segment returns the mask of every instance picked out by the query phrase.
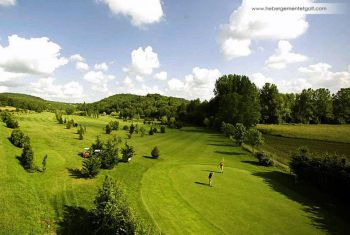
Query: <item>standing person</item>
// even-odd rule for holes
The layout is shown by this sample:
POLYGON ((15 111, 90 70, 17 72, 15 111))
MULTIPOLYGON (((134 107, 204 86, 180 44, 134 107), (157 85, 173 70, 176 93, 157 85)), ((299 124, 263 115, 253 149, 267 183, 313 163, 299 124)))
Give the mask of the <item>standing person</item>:
POLYGON ((210 171, 208 178, 209 178, 209 186, 212 187, 212 181, 213 171, 210 171))
POLYGON ((223 175, 224 167, 224 160, 223 160, 219 163, 220 171, 223 175))

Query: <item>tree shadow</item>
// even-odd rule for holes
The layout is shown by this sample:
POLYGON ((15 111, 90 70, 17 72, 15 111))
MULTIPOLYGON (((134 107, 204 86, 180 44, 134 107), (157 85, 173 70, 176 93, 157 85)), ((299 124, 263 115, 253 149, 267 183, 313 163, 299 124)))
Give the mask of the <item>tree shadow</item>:
POLYGON ((244 153, 231 151, 213 151, 216 153, 226 155, 246 155, 244 153))
POLYGON ((181 131, 186 132, 192 132, 195 133, 193 132, 198 133, 206 133, 207 131, 203 129, 198 129, 200 128, 196 129, 181 129, 181 131))
POLYGON ((151 159, 156 160, 158 159, 151 156, 148 156, 144 155, 143 158, 151 159))
POLYGON ((64 235, 68 234, 75 235, 88 235, 93 234, 92 219, 92 213, 86 209, 81 207, 71 206, 69 206, 65 205, 63 211, 63 218, 58 224, 57 234, 64 235))
POLYGON ((17 159, 19 164, 23 167, 23 169, 29 173, 41 172, 41 171, 35 164, 32 169, 29 169, 25 167, 25 164, 23 160, 22 156, 16 156, 16 160, 17 159))
POLYGON ((208 145, 222 147, 231 147, 234 145, 228 144, 221 144, 211 143, 206 144, 208 145))
POLYGON ((220 171, 208 170, 200 170, 203 171, 216 173, 220 173, 221 175, 221 172, 220 171))
POLYGON ((81 178, 85 178, 83 174, 82 174, 80 169, 74 168, 76 169, 71 168, 67 168, 68 172, 69 172, 69 176, 70 176, 77 179, 81 178))
MULTIPOLYGON (((302 183, 296 184, 293 176, 289 174, 278 171, 271 171, 269 172, 261 172, 253 173, 253 175, 263 178, 266 184, 276 191, 284 195, 290 199, 297 202, 303 206, 303 210, 307 213, 312 222, 313 226, 324 231, 328 234, 350 234, 350 224, 345 222, 348 220, 347 214, 348 208, 346 211, 343 204, 342 206, 335 204, 333 200, 327 195, 319 191, 315 188, 309 185, 302 183)), ((345 207, 350 208, 347 204, 345 207)))
POLYGON ((240 162, 250 164, 256 166, 261 166, 258 161, 255 161, 245 160, 240 162))
POLYGON ((197 182, 193 182, 196 184, 206 186, 211 186, 207 183, 206 183, 195 181, 197 182))

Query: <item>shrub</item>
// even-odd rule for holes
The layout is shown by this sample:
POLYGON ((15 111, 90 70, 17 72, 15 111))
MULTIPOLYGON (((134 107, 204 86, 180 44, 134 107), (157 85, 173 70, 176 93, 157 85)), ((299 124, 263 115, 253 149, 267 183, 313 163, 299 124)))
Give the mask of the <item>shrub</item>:
POLYGON ((153 128, 153 133, 157 133, 158 131, 156 127, 153 128))
POLYGON ((128 125, 124 125, 123 128, 123 130, 128 131, 129 130, 129 126, 128 125))
POLYGON ((124 148, 123 147, 121 151, 122 153, 122 161, 124 162, 128 162, 130 157, 131 159, 134 156, 135 152, 133 146, 129 146, 126 141, 124 148))
POLYGON ((166 129, 165 130, 165 126, 161 126, 160 128, 160 132, 163 133, 165 133, 166 129))
POLYGON ((307 149, 301 147, 297 152, 292 154, 290 165, 291 171, 297 176, 298 180, 304 181, 310 184, 315 186, 339 199, 346 201, 350 196, 350 167, 346 165, 346 160, 336 155, 331 155, 325 154, 318 156, 312 156, 307 149))
POLYGON ((175 124, 175 125, 177 129, 181 129, 183 127, 183 123, 181 121, 177 121, 175 124))
POLYGON ((106 176, 101 188, 99 188, 98 192, 94 201, 94 208, 92 212, 92 223, 94 227, 94 234, 149 234, 141 223, 139 218, 137 218, 134 212, 128 204, 124 188, 122 187, 120 183, 116 183, 110 178, 106 176))
POLYGON ((92 154, 93 153, 94 153, 95 150, 101 150, 103 147, 103 143, 100 138, 100 136, 97 136, 96 141, 95 143, 91 145, 92 154))
POLYGON ((149 131, 149 135, 153 135, 154 133, 152 126, 149 131))
MULTIPOLYGON (((232 133, 231 133, 233 137, 234 138, 237 145, 241 146, 244 141, 245 136, 247 131, 244 125, 240 123, 238 123, 234 126, 233 131, 232 133)), ((230 127, 229 126, 228 131, 230 131, 230 127)))
POLYGON ((34 154, 30 144, 28 144, 24 146, 20 159, 20 161, 25 170, 30 170, 34 169, 34 154))
POLYGON ((244 143, 245 143, 252 146, 253 147, 253 151, 254 153, 254 148, 262 144, 263 142, 263 138, 261 132, 259 131, 255 128, 250 128, 246 133, 244 137, 244 143))
POLYGON ((83 160, 81 173, 84 177, 89 178, 93 178, 99 173, 100 167, 101 166, 100 159, 97 157, 91 157, 83 160))
POLYGON ((111 121, 109 124, 112 130, 118 130, 119 128, 119 122, 117 121, 111 121))
POLYGON ((100 155, 101 163, 101 168, 104 169, 112 169, 118 162, 118 152, 117 143, 113 141, 109 140, 108 139, 106 143, 103 147, 102 151, 100 155))
POLYGON ((9 139, 12 144, 17 147, 23 147, 23 145, 24 137, 25 137, 23 132, 21 130, 17 129, 13 130, 9 139))
POLYGON ((260 165, 265 166, 273 166, 274 164, 274 163, 273 159, 271 155, 266 153, 267 152, 260 151, 262 152, 257 152, 255 156, 256 156, 258 160, 260 165))
POLYGON ((129 130, 129 134, 132 135, 133 134, 135 130, 135 126, 132 124, 131 123, 129 130))
POLYGON ((110 134, 112 130, 111 126, 108 124, 107 124, 105 128, 105 130, 106 134, 110 134))
POLYGON ((2 118, 3 122, 5 123, 8 128, 14 129, 19 127, 18 121, 16 120, 15 119, 12 115, 6 112, 5 113, 2 118))
POLYGON ((151 156, 154 158, 158 158, 160 155, 159 149, 158 149, 156 145, 152 150, 151 152, 151 156))
POLYGON ((142 138, 145 134, 145 130, 146 131, 144 127, 143 126, 140 128, 141 136, 142 138))

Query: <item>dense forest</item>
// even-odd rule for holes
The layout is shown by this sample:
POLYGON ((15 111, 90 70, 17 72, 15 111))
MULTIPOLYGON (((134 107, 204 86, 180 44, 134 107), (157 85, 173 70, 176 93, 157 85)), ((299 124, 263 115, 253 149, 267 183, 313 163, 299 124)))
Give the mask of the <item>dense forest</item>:
POLYGON ((326 88, 312 89, 305 89, 300 93, 282 94, 274 84, 266 83, 262 89, 258 89, 246 76, 232 74, 222 76, 216 81, 213 98, 209 101, 202 102, 198 99, 190 101, 180 98, 168 97, 157 94, 150 94, 143 96, 128 94, 117 94, 93 103, 70 104, 57 102, 47 101, 37 97, 22 94, 8 93, 0 93, 0 106, 6 105, 40 112, 46 110, 50 111, 57 110, 65 110, 68 115, 75 112, 80 115, 97 116, 102 113, 114 115, 124 119, 141 118, 152 118, 169 120, 172 118, 182 122, 216 128, 220 128, 222 122, 234 124, 241 123, 248 127, 253 126, 258 123, 277 124, 281 123, 330 124, 337 124, 350 123, 350 88, 343 88, 333 94, 326 88))
POLYGON ((12 106, 17 108, 20 109, 32 110, 37 112, 41 112, 46 110, 49 111, 60 110, 64 110, 75 105, 61 102, 48 101, 41 98, 29 95, 16 93, 0 93, 0 106, 12 106))

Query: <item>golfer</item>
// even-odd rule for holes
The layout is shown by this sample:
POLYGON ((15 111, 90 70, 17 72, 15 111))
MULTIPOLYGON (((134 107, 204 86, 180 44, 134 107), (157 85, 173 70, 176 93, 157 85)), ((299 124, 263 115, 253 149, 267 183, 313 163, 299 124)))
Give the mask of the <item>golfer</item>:
POLYGON ((212 181, 213 171, 210 171, 208 178, 209 178, 209 186, 212 187, 212 181))
POLYGON ((224 170, 224 160, 223 160, 219 163, 220 171, 222 174, 224 170))

